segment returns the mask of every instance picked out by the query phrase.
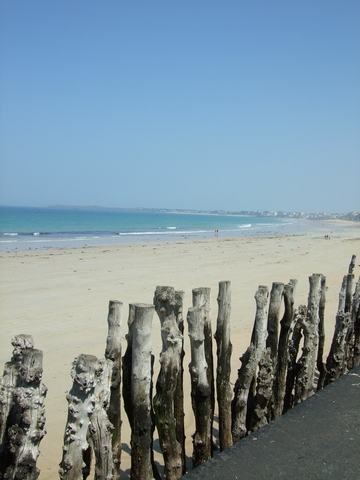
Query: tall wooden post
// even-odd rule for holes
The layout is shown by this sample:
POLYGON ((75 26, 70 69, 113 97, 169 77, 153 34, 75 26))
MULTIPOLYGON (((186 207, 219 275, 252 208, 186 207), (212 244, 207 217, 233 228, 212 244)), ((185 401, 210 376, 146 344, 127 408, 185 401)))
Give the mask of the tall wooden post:
POLYGON ((356 285, 355 290, 353 298, 352 313, 351 312, 352 317, 352 321, 354 324, 354 367, 360 365, 360 277, 356 285))
POLYGON ((108 334, 106 343, 105 358, 113 361, 111 384, 111 392, 108 413, 109 420, 113 426, 112 441, 112 453, 114 468, 114 480, 118 480, 120 476, 121 453, 122 449, 121 444, 121 427, 122 423, 121 416, 121 328, 123 304, 115 300, 109 300, 108 323, 108 334))
POLYGON ((210 314, 211 310, 210 299, 211 289, 207 287, 200 287, 192 290, 192 295, 193 307, 199 307, 203 309, 204 321, 204 340, 205 356, 207 364, 207 377, 211 392, 211 436, 212 438, 213 426, 213 422, 215 403, 215 392, 213 350, 213 339, 210 314))
POLYGON ((181 452, 182 470, 183 476, 186 472, 186 460, 185 441, 184 408, 184 387, 183 382, 184 370, 183 363, 185 354, 184 349, 184 326, 183 307, 184 291, 175 291, 175 309, 176 323, 182 337, 182 343, 180 363, 174 396, 174 414, 176 422, 176 436, 177 440, 181 446, 181 452))
POLYGON ((298 362, 300 367, 296 380, 295 391, 295 405, 305 400, 313 394, 314 388, 315 367, 316 365, 319 334, 319 309, 321 294, 321 290, 322 274, 313 274, 309 279, 309 293, 306 319, 302 319, 302 326, 304 333, 304 345, 302 355, 298 362))
POLYGON ((217 374, 216 378, 217 396, 219 415, 219 429, 220 449, 221 451, 232 445, 231 424, 231 408, 232 390, 230 386, 231 363, 232 345, 230 339, 230 325, 231 303, 231 286, 230 281, 219 282, 218 307, 217 328, 214 336, 217 343, 217 374))
POLYGON ((154 305, 140 304, 134 304, 133 309, 133 316, 129 325, 131 333, 132 344, 131 373, 130 384, 131 392, 130 399, 131 405, 130 410, 131 416, 130 425, 132 426, 131 439, 131 480, 151 480, 158 475, 156 467, 153 460, 153 434, 154 430, 151 393, 152 391, 152 366, 151 343, 151 328, 154 310, 154 305))
POLYGON ((160 358, 161 367, 156 386, 156 393, 154 400, 155 421, 158 429, 160 445, 162 450, 165 464, 165 477, 169 480, 175 480, 181 477, 183 472, 181 444, 177 441, 176 430, 176 419, 174 409, 174 399, 180 367, 183 339, 176 322, 176 317, 175 310, 176 306, 175 291, 173 287, 162 287, 158 286, 155 291, 154 300, 155 309, 159 317, 161 325, 162 343, 162 350, 160 358))
POLYGON ((189 334, 191 346, 191 362, 189 367, 191 378, 191 390, 192 406, 195 418, 196 430, 193 436, 193 466, 194 468, 210 459, 212 454, 212 439, 211 424, 212 420, 211 413, 211 387, 209 383, 207 372, 208 367, 205 354, 205 343, 204 326, 205 322, 204 313, 204 309, 200 307, 193 307, 189 309, 187 317, 189 334))
POLYGON ((249 393, 252 384, 255 383, 257 367, 265 348, 266 342, 267 312, 266 307, 268 299, 269 293, 267 286, 260 286, 255 294, 256 306, 256 310, 255 321, 250 345, 244 354, 240 359, 242 363, 241 367, 238 371, 238 377, 235 384, 234 391, 234 397, 232 403, 232 435, 234 443, 246 436, 248 430, 247 421, 249 393))
POLYGON ((284 313, 280 323, 281 326, 280 331, 278 349, 278 354, 276 366, 276 371, 274 381, 274 385, 273 408, 272 417, 275 418, 283 414, 285 388, 286 390, 286 375, 288 363, 288 346, 290 333, 294 318, 294 296, 297 283, 297 279, 291 279, 288 284, 284 285, 283 295, 284 301, 284 313))

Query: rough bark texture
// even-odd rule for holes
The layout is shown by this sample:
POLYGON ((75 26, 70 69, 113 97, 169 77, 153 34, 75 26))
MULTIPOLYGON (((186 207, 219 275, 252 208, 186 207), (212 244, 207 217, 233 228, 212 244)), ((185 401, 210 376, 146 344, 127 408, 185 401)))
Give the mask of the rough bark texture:
POLYGON ((354 366, 358 366, 360 363, 360 277, 356 285, 354 294, 353 298, 352 315, 352 321, 354 324, 354 366))
POLYGON ((153 436, 154 428, 152 410, 151 394, 152 390, 152 367, 151 344, 151 328, 154 309, 154 305, 134 304, 134 318, 130 326, 132 342, 131 398, 132 411, 131 454, 131 480, 152 480, 154 467, 153 456, 153 436))
POLYGON ((114 480, 118 480, 120 476, 121 453, 122 449, 121 444, 121 427, 122 423, 121 416, 121 327, 123 303, 112 299, 109 303, 108 322, 108 334, 106 343, 105 358, 113 362, 111 382, 111 388, 110 401, 108 411, 108 417, 113 427, 112 440, 112 451, 114 470, 114 480))
POLYGON ((276 368, 278 349, 279 326, 280 318, 280 312, 282 303, 284 284, 279 282, 273 282, 270 294, 269 307, 267 329, 268 334, 266 342, 266 347, 270 349, 273 368, 276 368))
POLYGON ((111 380, 113 368, 113 361, 103 359, 98 361, 97 378, 94 393, 94 399, 95 403, 93 411, 90 418, 89 433, 90 438, 93 448, 95 459, 95 471, 94 480, 112 480, 114 477, 113 469, 112 442, 112 436, 113 426, 108 418, 107 411, 110 401, 110 394, 111 380))
POLYGON ((88 431, 90 424, 90 419, 95 407, 95 399, 94 394, 97 381, 97 377, 99 366, 99 361, 95 356, 83 354, 76 358, 73 364, 71 375, 73 381, 73 385, 67 396, 68 406, 68 417, 64 437, 63 457, 60 466, 59 475, 62 480, 76 480, 88 478, 90 472, 91 456, 91 447, 88 442, 88 431))
POLYGON ((189 367, 191 378, 191 396, 196 428, 193 438, 193 466, 194 468, 210 459, 212 454, 212 438, 211 425, 212 421, 211 410, 211 387, 209 383, 207 372, 208 368, 205 352, 205 334, 204 336, 205 320, 204 309, 199 307, 193 307, 189 309, 187 317, 189 334, 191 346, 191 362, 189 367))
POLYGON ((217 375, 216 379, 218 407, 219 413, 219 431, 220 449, 221 451, 232 445, 231 422, 231 408, 232 390, 230 386, 231 363, 232 345, 230 341, 230 325, 231 303, 231 286, 230 281, 219 282, 218 303, 217 329, 214 335, 217 343, 217 375))
POLYGON ((133 428, 133 408, 131 398, 131 391, 132 369, 132 354, 133 346, 132 325, 135 315, 135 305, 130 303, 129 307, 128 322, 128 333, 126 334, 127 346, 125 353, 122 359, 122 366, 123 380, 122 387, 124 407, 126 413, 129 421, 130 427, 133 428))
POLYGON ((183 339, 178 327, 176 319, 176 301, 174 288, 170 287, 162 287, 158 286, 155 291, 154 300, 155 309, 159 317, 161 325, 162 345, 162 350, 160 358, 160 362, 161 366, 156 386, 156 394, 154 398, 154 402, 155 420, 159 435, 160 444, 163 454, 165 466, 164 473, 167 480, 175 480, 181 477, 183 472, 181 444, 177 441, 176 430, 176 420, 174 410, 174 399, 180 367, 182 351, 183 339))
POLYGON ((297 362, 299 348, 302 337, 302 325, 307 313, 307 306, 299 306, 299 307, 294 316, 294 325, 292 332, 291 340, 289 340, 288 353, 288 368, 286 376, 286 384, 284 400, 283 412, 286 412, 294 407, 294 389, 296 377, 300 367, 297 362))
POLYGON ((319 376, 317 386, 317 390, 321 390, 323 388, 326 374, 326 366, 324 362, 324 355, 325 333, 325 314, 326 292, 327 289, 326 284, 326 277, 322 275, 321 278, 321 289, 319 307, 319 340, 317 358, 317 367, 319 372, 319 376))
POLYGON ((251 343, 244 355, 240 359, 242 363, 241 367, 238 371, 238 376, 234 390, 234 397, 232 403, 232 435, 234 444, 246 435, 248 430, 247 425, 249 391, 256 378, 256 369, 265 348, 266 340, 267 314, 266 307, 269 293, 267 286, 260 286, 255 294, 256 306, 256 313, 254 326, 251 339, 251 343))
POLYGON ((13 336, 12 343, 14 347, 12 359, 5 366, 4 375, 0 382, 0 473, 0 477, 7 480, 22 479, 34 480, 38 478, 40 472, 36 467, 36 463, 39 453, 39 445, 45 433, 45 417, 44 400, 47 390, 45 386, 41 381, 42 377, 42 363, 43 355, 42 351, 33 348, 33 338, 29 335, 13 336))
POLYGON ((257 378, 256 394, 254 400, 254 406, 253 413, 251 418, 250 431, 254 431, 269 423, 270 415, 270 405, 273 389, 273 370, 271 349, 269 346, 263 353, 259 363, 259 370, 257 378))
POLYGON ((301 318, 301 323, 304 333, 304 343, 302 355, 298 362, 300 366, 296 379, 295 392, 295 404, 302 402, 312 395, 314 390, 314 382, 317 354, 319 334, 319 309, 321 293, 321 289, 322 275, 318 274, 313 274, 309 279, 310 288, 309 292, 307 312, 306 318, 301 318))
POLYGON ((213 349, 213 339, 210 315, 211 310, 210 305, 210 297, 211 289, 206 287, 202 287, 193 289, 192 293, 193 307, 199 307, 204 309, 204 340, 205 356, 207 364, 207 377, 211 392, 211 436, 213 429, 213 420, 215 405, 215 393, 213 349))
POLYGON ((297 280, 291 279, 288 284, 284 285, 283 298, 284 296, 284 313, 281 321, 280 322, 281 326, 280 331, 278 349, 278 354, 275 373, 273 399, 272 418, 275 418, 283 414, 285 388, 286 390, 286 376, 288 361, 288 350, 289 338, 294 318, 294 296, 297 280))
POLYGON ((346 354, 345 356, 346 348, 346 340, 347 334, 351 321, 351 316, 350 312, 345 313, 341 311, 336 314, 336 322, 334 334, 326 364, 326 368, 327 372, 324 384, 324 386, 334 381, 347 371, 346 354))
MULTIPOLYGON (((182 470, 183 476, 186 472, 185 430, 184 419, 184 398, 183 379, 184 371, 183 362, 185 354, 184 349, 184 337, 182 339, 181 356, 179 369, 174 396, 174 414, 176 422, 176 438, 180 445, 182 454, 181 456, 182 466, 182 470)), ((184 291, 175 291, 175 313, 177 326, 182 336, 183 337, 184 333, 183 303, 184 295, 184 291)))

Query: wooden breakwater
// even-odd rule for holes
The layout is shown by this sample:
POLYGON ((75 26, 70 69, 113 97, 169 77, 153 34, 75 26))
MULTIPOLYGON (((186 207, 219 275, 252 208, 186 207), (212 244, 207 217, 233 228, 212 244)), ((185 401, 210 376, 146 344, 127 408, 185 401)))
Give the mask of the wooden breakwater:
MULTIPOLYGON (((191 358, 189 369, 191 380, 191 399, 195 425, 192 456, 193 468, 208 460, 213 454, 213 423, 216 400, 218 412, 220 450, 224 449, 293 407, 355 366, 360 364, 360 280, 354 284, 355 255, 341 285, 333 339, 328 356, 324 355, 324 329, 326 298, 326 278, 319 273, 309 276, 309 293, 307 304, 295 308, 296 279, 286 284, 274 282, 271 289, 261 285, 255 293, 256 309, 254 326, 249 347, 243 355, 234 388, 230 384, 230 363, 232 352, 230 337, 231 282, 219 282, 216 333, 212 335, 210 319, 210 288, 197 288, 192 291, 192 305, 186 316, 190 340, 191 358), (213 335, 216 341, 216 362, 213 348, 213 335)), ((133 304, 129 305, 127 347, 123 357, 121 350, 121 326, 123 322, 123 304, 118 301, 109 301, 108 332, 104 360, 83 353, 74 360, 71 373, 73 385, 67 396, 68 410, 59 476, 63 479, 81 479, 89 477, 94 463, 94 479, 120 479, 121 449, 121 401, 124 406, 131 429, 131 479, 161 478, 154 461, 153 438, 156 427, 164 459, 164 476, 169 479, 176 479, 186 472, 185 459, 184 398, 183 386, 184 332, 183 292, 167 287, 156 287, 153 304, 133 304), (155 311, 161 322, 162 351, 160 357, 160 370, 153 393, 153 370, 154 358, 151 352, 150 335, 155 311)), ((0 386, 0 479, 36 479, 39 475, 36 465, 41 440, 45 433, 44 400, 47 388, 42 384, 42 352, 35 349, 31 335, 18 335, 11 340, 14 347, 12 359, 6 364, 0 386)))

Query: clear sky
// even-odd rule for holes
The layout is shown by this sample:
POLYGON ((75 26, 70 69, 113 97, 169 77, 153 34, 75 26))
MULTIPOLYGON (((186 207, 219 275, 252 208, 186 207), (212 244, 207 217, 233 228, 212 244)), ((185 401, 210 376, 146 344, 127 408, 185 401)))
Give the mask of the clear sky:
POLYGON ((275 210, 317 212, 360 211, 360 0, 30 0, 0 0, 0 176, 0 205, 43 206, 54 204, 240 210, 275 210))

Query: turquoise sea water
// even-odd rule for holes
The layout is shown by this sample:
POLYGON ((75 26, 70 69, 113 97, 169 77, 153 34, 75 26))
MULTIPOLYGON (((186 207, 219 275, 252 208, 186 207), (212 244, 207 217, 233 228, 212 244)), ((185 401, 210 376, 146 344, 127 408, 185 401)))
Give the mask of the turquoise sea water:
POLYGON ((219 237, 230 237, 254 235, 270 235, 282 233, 288 233, 296 228, 296 221, 287 219, 241 216, 176 213, 145 211, 127 211, 90 209, 50 208, 0 207, 0 249, 68 245, 90 245, 140 241, 145 242, 153 240, 170 240, 192 238, 202 238, 213 237, 216 229, 219 237))

